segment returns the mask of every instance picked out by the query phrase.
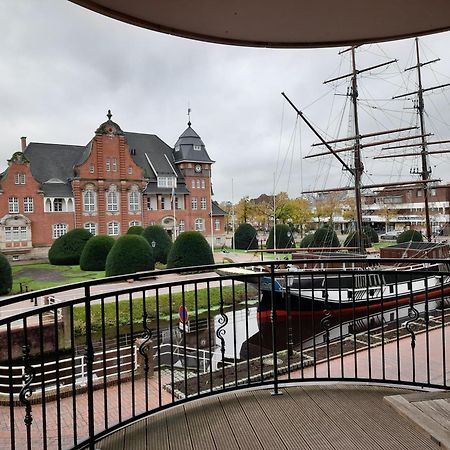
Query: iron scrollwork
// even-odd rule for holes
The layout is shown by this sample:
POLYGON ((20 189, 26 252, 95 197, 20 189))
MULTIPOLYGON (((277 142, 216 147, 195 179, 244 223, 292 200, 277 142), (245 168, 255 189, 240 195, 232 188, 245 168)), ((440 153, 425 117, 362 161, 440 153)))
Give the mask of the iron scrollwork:
POLYGON ((33 393, 31 385, 35 377, 35 370, 30 363, 30 346, 25 344, 22 348, 24 368, 24 372, 22 378, 23 382, 23 386, 19 394, 19 399, 21 403, 25 406, 25 413, 24 422, 28 429, 31 425, 33 420, 32 411, 30 399, 33 393))
POLYGON ((410 334, 411 336, 411 346, 413 350, 415 348, 416 336, 414 331, 412 328, 413 323, 419 318, 419 314, 418 310, 411 305, 408 310, 408 314, 409 320, 405 323, 405 327, 410 334))
POLYGON ((142 340, 140 344, 138 349, 139 353, 143 356, 144 360, 144 372, 145 376, 147 376, 150 368, 149 364, 148 349, 148 345, 152 337, 152 331, 148 327, 147 322, 148 314, 146 310, 144 310, 143 315, 143 331, 141 337, 142 340))
POLYGON ((326 309, 323 311, 324 315, 320 322, 321 327, 325 330, 326 343, 328 344, 329 342, 330 334, 329 330, 331 323, 331 316, 332 316, 329 310, 326 309))
POLYGON ((221 347, 222 361, 224 360, 225 354, 225 340, 223 336, 227 333, 226 332, 225 328, 228 323, 228 318, 226 314, 224 313, 223 304, 223 299, 221 298, 220 312, 220 316, 218 319, 219 326, 216 332, 216 335, 218 339, 220 339, 221 343, 221 347))

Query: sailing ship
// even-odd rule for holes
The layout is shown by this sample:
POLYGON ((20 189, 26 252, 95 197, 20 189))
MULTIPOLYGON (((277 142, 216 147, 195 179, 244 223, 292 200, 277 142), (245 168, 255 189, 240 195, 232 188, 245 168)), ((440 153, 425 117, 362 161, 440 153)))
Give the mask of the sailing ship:
MULTIPOLYGON (((279 318, 288 315, 323 316, 324 311, 342 318, 374 313, 404 306, 437 299, 443 301, 450 293, 449 264, 431 261, 438 256, 449 258, 447 245, 432 243, 432 232, 429 208, 429 191, 432 184, 441 180, 431 178, 431 169, 428 159, 429 154, 445 153, 449 150, 430 151, 427 146, 437 143, 445 143, 450 141, 429 141, 425 126, 423 92, 450 86, 450 82, 429 89, 422 86, 421 70, 424 65, 437 61, 421 62, 420 57, 419 40, 415 38, 416 64, 406 70, 416 69, 418 89, 392 98, 417 96, 416 105, 420 126, 400 128, 393 130, 364 134, 360 134, 358 112, 358 74, 391 64, 396 60, 358 70, 356 63, 355 46, 345 51, 351 51, 352 71, 348 74, 326 81, 327 83, 350 77, 351 85, 348 94, 351 98, 353 113, 353 133, 351 137, 326 141, 285 93, 281 94, 320 141, 317 145, 323 146, 326 150, 307 157, 332 155, 352 177, 354 182, 352 187, 304 191, 303 194, 312 194, 353 190, 356 208, 355 235, 358 254, 321 253, 318 261, 308 265, 309 269, 315 268, 320 272, 311 276, 301 274, 304 268, 292 265, 289 271, 274 277, 264 276, 261 282, 262 296, 258 311, 260 321, 270 318, 275 311, 279 318), (366 269, 361 274, 345 271, 346 267, 355 268, 354 260, 365 256, 363 232, 362 191, 366 189, 397 188, 415 187, 423 190, 427 241, 418 255, 430 258, 430 262, 409 260, 399 264, 380 264, 373 260, 367 260, 366 269), (421 156, 421 170, 413 173, 420 175, 420 179, 395 183, 363 184, 364 167, 361 156, 361 148, 390 144, 419 138, 419 143, 385 147, 390 150, 419 147, 420 151, 379 156, 375 159, 404 156, 421 156), (367 138, 418 129, 419 133, 412 136, 389 138, 382 141, 366 142, 367 138), (320 259, 327 258, 341 258, 340 268, 324 265, 320 259), (353 163, 349 164, 339 155, 343 152, 353 152, 353 163), (345 147, 335 147, 344 143, 345 147)), ((308 257, 296 254, 292 257, 308 257)))

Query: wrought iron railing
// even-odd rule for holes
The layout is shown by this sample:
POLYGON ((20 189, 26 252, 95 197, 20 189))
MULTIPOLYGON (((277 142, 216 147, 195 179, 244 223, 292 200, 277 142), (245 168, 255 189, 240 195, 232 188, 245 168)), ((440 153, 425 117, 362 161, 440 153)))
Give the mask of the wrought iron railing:
POLYGON ((5 429, 0 433, 0 448, 10 449, 91 448, 104 436, 152 413, 189 400, 225 391, 256 386, 272 386, 275 394, 281 384, 320 381, 374 382, 448 389, 450 381, 450 273, 447 261, 429 260, 409 262, 405 260, 353 260, 344 268, 336 267, 337 259, 332 260, 283 262, 213 266, 128 275, 21 294, 0 301, 0 420, 5 429))

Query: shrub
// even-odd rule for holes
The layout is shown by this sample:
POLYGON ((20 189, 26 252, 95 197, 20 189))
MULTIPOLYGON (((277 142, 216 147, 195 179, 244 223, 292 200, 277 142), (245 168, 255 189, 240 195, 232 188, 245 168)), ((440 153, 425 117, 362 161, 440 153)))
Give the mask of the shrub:
POLYGON ((246 250, 253 249, 258 249, 257 230, 251 225, 246 223, 242 223, 236 230, 234 235, 235 243, 235 249, 242 249, 246 250))
MULTIPOLYGON (((357 242, 357 235, 355 231, 351 231, 353 232, 350 232, 345 240, 344 245, 344 247, 358 247, 357 242)), ((366 248, 371 247, 372 243, 370 237, 364 232, 363 231, 362 239, 364 248, 366 248)))
MULTIPOLYGON (((295 244, 293 235, 292 231, 288 225, 282 224, 278 224, 280 225, 276 225, 276 249, 285 248, 294 248, 295 244)), ((265 246, 269 249, 274 248, 274 229, 272 226, 265 246)))
POLYGON ((143 233, 144 229, 142 226, 131 226, 127 231, 126 235, 127 234, 141 235, 143 233))
POLYGON ((418 231, 413 229, 408 229, 410 230, 406 230, 400 234, 397 238, 397 242, 398 244, 412 241, 415 242, 423 242, 423 238, 422 234, 418 231))
POLYGON ((172 241, 170 237, 166 231, 162 226, 158 225, 151 225, 143 231, 142 235, 147 241, 151 247, 154 255, 154 260, 161 263, 166 264, 168 255, 172 246, 172 241), (156 245, 153 248, 152 242, 156 245))
POLYGON ((92 237, 91 233, 84 229, 74 229, 55 240, 48 253, 48 257, 51 264, 56 265, 79 265, 81 254, 88 240, 92 237))
POLYGON ((12 287, 12 274, 11 267, 7 259, 4 255, 0 253, 0 295, 4 295, 9 293, 12 287))
POLYGON ((121 237, 117 240, 107 256, 106 261, 105 272, 106 276, 112 276, 132 273, 154 269, 154 261, 152 249, 146 240, 141 236, 127 234, 121 237))
POLYGON ((93 236, 86 244, 80 258, 80 268, 83 270, 87 270, 98 271, 105 270, 106 259, 108 254, 115 243, 114 237, 99 235, 97 236, 93 236))
POLYGON ((379 237, 377 233, 372 227, 368 226, 366 227, 364 227, 364 232, 369 238, 371 242, 371 244, 378 243, 379 241, 379 237))
POLYGON ((175 268, 197 266, 214 264, 214 258, 211 248, 206 240, 201 233, 193 231, 182 232, 175 241, 168 256, 167 264, 167 268, 175 268))
POLYGON ((315 231, 314 236, 310 245, 310 247, 340 247, 340 243, 336 233, 333 228, 327 226, 319 228, 315 231))
POLYGON ((310 248, 314 238, 314 233, 309 233, 307 234, 306 234, 300 243, 300 248, 310 248))

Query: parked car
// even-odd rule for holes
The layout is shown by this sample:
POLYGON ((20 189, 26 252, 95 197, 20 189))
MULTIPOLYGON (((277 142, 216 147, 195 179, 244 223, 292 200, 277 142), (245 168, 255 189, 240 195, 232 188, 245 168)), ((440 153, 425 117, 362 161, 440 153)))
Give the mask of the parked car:
POLYGON ((386 233, 380 235, 380 239, 383 240, 385 240, 396 241, 398 236, 401 234, 401 231, 390 231, 386 233))

